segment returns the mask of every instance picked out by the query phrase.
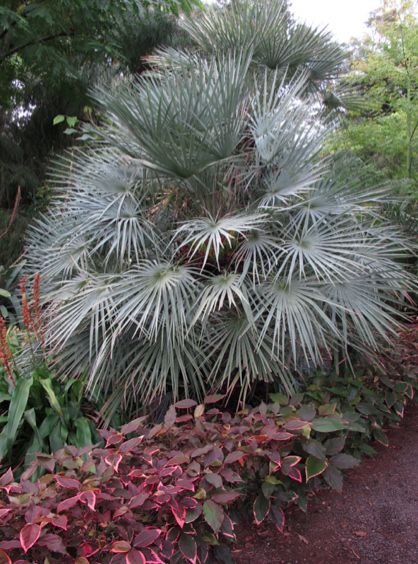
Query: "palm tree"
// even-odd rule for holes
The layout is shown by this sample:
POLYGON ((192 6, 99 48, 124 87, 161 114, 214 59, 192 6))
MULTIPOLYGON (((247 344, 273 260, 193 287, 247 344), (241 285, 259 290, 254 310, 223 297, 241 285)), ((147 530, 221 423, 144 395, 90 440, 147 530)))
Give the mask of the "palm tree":
POLYGON ((200 396, 215 388, 238 393, 242 402, 258 381, 269 382, 291 393, 296 373, 322 364, 325 358, 354 350, 373 351, 397 329, 397 306, 401 294, 413 282, 398 260, 406 254, 406 243, 378 214, 379 203, 387 196, 384 188, 365 189, 354 168, 350 176, 338 174, 338 162, 321 156, 322 143, 335 124, 322 110, 321 99, 325 84, 337 77, 344 55, 327 32, 294 23, 285 4, 274 0, 239 0, 224 8, 214 8, 182 24, 196 45, 194 50, 161 49, 151 58, 152 70, 134 81, 120 83, 115 90, 97 89, 95 96, 105 112, 108 124, 95 132, 98 140, 58 160, 50 176, 55 196, 47 214, 31 228, 27 248, 28 270, 42 272, 48 317, 48 341, 63 376, 87 372, 89 388, 108 395, 107 412, 122 405, 127 409, 155 400, 169 390, 173 396, 200 396))

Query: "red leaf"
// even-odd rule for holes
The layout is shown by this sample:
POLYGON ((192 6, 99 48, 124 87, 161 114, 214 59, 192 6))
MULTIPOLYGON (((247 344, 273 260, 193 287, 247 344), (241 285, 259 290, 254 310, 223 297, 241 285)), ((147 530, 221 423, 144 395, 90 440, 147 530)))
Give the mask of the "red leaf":
POLYGON ((4 550, 0 549, 0 564, 12 564, 12 560, 10 558, 4 550))
POLYGON ((132 548, 125 556, 126 564, 146 564, 147 562, 146 558, 142 552, 132 548))
POLYGON ((90 490, 79 493, 79 500, 86 504, 90 510, 95 511, 96 497, 95 493, 90 490))
POLYGON ((189 462, 189 456, 188 456, 182 452, 180 452, 167 461, 166 465, 169 466, 176 466, 189 462))
POLYGON ((155 528, 145 528, 135 537, 133 545, 137 548, 142 548, 147 547, 153 544, 160 535, 162 530, 155 528))
POLYGON ((231 492, 227 492, 217 493, 213 495, 212 496, 212 500, 223 505, 231 503, 241 496, 242 495, 238 492, 230 491, 231 492))
POLYGON ((214 445, 210 444, 208 444, 204 446, 196 449, 191 452, 191 458, 193 458, 206 454, 211 451, 214 447, 214 445))
POLYGON ((110 548, 110 552, 115 553, 127 553, 130 551, 131 547, 130 543, 128 541, 121 540, 113 542, 110 548))
POLYGON ((300 430, 309 425, 309 422, 302 420, 295 419, 289 421, 285 423, 285 428, 289 430, 294 430, 292 431, 300 430))
POLYGON ((77 495, 70 498, 68 498, 58 504, 57 508, 57 512, 59 513, 63 511, 65 511, 72 508, 73 507, 78 503, 79 499, 79 494, 77 494, 77 495))
POLYGON ((291 469, 288 474, 288 477, 295 481, 296 481, 300 483, 302 482, 302 475, 299 469, 295 468, 291 468, 291 469))
POLYGON ((190 414, 185 414, 187 415, 183 415, 176 418, 176 423, 185 423, 193 419, 193 416, 190 414))
POLYGON ((143 416, 133 420, 126 424, 121 427, 121 433, 124 435, 130 434, 130 433, 138 431, 138 429, 142 427, 144 422, 145 422, 146 418, 147 417, 143 416))
POLYGON ((67 530, 68 526, 68 520, 67 516, 63 515, 55 515, 51 520, 52 525, 53 525, 60 528, 64 530, 67 530))
POLYGON ((239 474, 233 471, 229 468, 226 468, 221 471, 222 475, 227 482, 232 483, 238 483, 243 482, 243 480, 239 474))
POLYGON ((1 475, 0 480, 0 487, 3 487, 8 485, 13 482, 13 473, 10 467, 5 473, 1 475))
POLYGON ((11 511, 11 509, 9 508, 0 508, 0 519, 1 519, 11 511))
POLYGON ((172 405, 168 410, 165 415, 164 422, 165 427, 169 428, 173 426, 175 424, 176 418, 176 411, 174 405, 172 405))
POLYGON ((58 534, 47 533, 40 538, 37 545, 46 547, 50 550, 62 554, 67 554, 67 551, 62 539, 58 534))
POLYGON ((197 404, 197 402, 191 399, 186 399, 179 401, 174 404, 175 408, 180 409, 188 409, 196 406, 197 404))
POLYGON ((211 404, 220 402, 225 396, 220 394, 215 394, 207 396, 204 399, 204 404, 211 404))
POLYGON ((105 458, 105 462, 114 469, 115 472, 118 472, 119 465, 123 458, 121 454, 112 454, 105 458))
POLYGON ((21 548, 21 545, 19 540, 15 539, 16 540, 4 541, 0 541, 0 548, 3 549, 8 550, 12 550, 17 548, 21 548))
POLYGON ((179 547, 181 552, 186 559, 193 564, 195 564, 197 560, 197 546, 196 542, 192 536, 188 534, 181 534, 179 541, 179 547))
POLYGON ((186 512, 186 508, 182 505, 178 503, 174 498, 171 503, 170 508, 176 521, 180 528, 183 528, 185 522, 186 512))
POLYGON ((120 445, 119 450, 119 452, 124 453, 130 452, 136 447, 140 444, 141 444, 143 440, 143 436, 139 436, 141 437, 135 437, 130 439, 126 441, 120 445))
POLYGON ((241 451, 235 451, 228 454, 225 459, 225 464, 231 464, 239 460, 245 456, 245 455, 246 454, 241 451))
MULTIPOLYGON (((280 455, 279 452, 269 452, 267 455, 268 457, 272 462, 278 466, 282 465, 281 464, 281 460, 282 460, 280 455)), ((276 469, 277 471, 277 468, 276 469)))
POLYGON ((164 563, 154 550, 148 548, 144 550, 147 552, 146 559, 146 564, 164 564, 164 563))
POLYGON ((284 441, 285 441, 296 438, 294 437, 296 436, 292 434, 287 432, 274 432, 268 435, 271 440, 284 441))
POLYGON ((41 526, 37 524, 27 524, 21 529, 19 537, 20 537, 20 543, 25 553, 37 542, 41 533, 41 526))
POLYGON ((81 486, 81 484, 78 480, 64 476, 59 475, 55 475, 55 479, 56 481, 61 487, 69 489, 75 489, 80 490, 81 486))
POLYGON ((123 441, 124 438, 122 434, 114 432, 107 437, 106 444, 106 448, 108 448, 110 446, 115 445, 123 441))
POLYGON ((149 498, 149 494, 145 492, 143 492, 139 494, 132 497, 129 503, 129 507, 132 509, 139 507, 141 507, 145 501, 149 498))

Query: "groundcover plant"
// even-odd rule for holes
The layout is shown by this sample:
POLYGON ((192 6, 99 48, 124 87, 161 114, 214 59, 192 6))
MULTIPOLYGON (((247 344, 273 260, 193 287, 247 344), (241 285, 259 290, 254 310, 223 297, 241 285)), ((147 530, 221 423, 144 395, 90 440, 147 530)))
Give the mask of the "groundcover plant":
POLYGON ((150 59, 150 71, 136 80, 122 80, 114 89, 98 88, 94 95, 103 108, 106 123, 95 131, 93 140, 59 160, 50 174, 54 197, 48 213, 31 228, 27 249, 27 269, 41 274, 48 317, 48 342, 63 374, 87 373, 88 387, 109 395, 106 411, 148 403, 170 391, 172 397, 199 397, 215 389, 238 393, 242 402, 257 381, 271 382, 290 393, 294 374, 319 365, 340 351, 373 350, 396 329, 396 306, 410 279, 398 261, 406 247, 399 235, 378 216, 379 201, 386 197, 384 188, 366 189, 354 168, 349 176, 338 174, 338 162, 320 156, 324 140, 335 124, 322 105, 324 86, 336 77, 345 58, 328 33, 293 22, 284 3, 274 1, 240 1, 223 8, 215 8, 182 23, 196 47, 187 51, 163 49, 150 59))

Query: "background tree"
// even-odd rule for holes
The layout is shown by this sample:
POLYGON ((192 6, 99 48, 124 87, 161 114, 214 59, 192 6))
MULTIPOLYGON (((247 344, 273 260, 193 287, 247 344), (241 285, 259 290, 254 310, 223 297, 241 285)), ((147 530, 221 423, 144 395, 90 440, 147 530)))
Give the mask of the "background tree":
POLYGON ((368 102, 363 107, 349 112, 344 127, 338 132, 333 148, 348 150, 372 165, 375 176, 381 179, 403 179, 405 191, 416 190, 418 179, 418 22, 415 2, 411 0, 384 0, 382 7, 371 14, 368 24, 369 32, 365 38, 353 41, 350 71, 342 80, 343 86, 357 89, 368 102))
POLYGON ((21 191, 22 201, 17 220, 1 243, 0 264, 10 264, 20 251, 25 222, 47 199, 47 193, 39 190, 44 182, 45 172, 51 156, 73 142, 73 138, 65 133, 64 125, 54 126, 53 119, 58 113, 82 120, 91 118, 91 101, 89 90, 99 78, 117 73, 137 73, 143 70, 143 56, 151 52, 157 44, 171 44, 177 33, 174 16, 198 4, 198 0, 31 0, 25 1, 5 0, 0 9, 0 233, 6 229, 19 185, 21 191))

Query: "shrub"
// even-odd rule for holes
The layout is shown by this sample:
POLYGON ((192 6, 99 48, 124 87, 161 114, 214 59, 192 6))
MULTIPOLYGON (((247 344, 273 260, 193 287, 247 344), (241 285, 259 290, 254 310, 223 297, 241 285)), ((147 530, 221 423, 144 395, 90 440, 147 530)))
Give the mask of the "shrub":
POLYGON ((376 389, 358 380, 336 380, 324 391, 320 378, 308 387, 306 393, 289 399, 281 395, 272 395, 273 403, 232 415, 212 406, 220 396, 207 397, 204 404, 197 405, 193 400, 182 400, 168 410, 164 422, 155 426, 146 426, 144 417, 123 425, 120 431, 110 430, 100 432, 106 443, 104 448, 82 448, 66 447, 52 456, 40 455, 18 482, 14 482, 12 470, 8 470, 0 479, 0 548, 4 561, 26 552, 31 561, 57 563, 75 562, 79 564, 185 562, 231 562, 228 547, 234 540, 234 508, 250 507, 256 525, 269 518, 281 532, 284 527, 284 509, 295 501, 305 510, 307 489, 323 478, 331 486, 341 490, 343 470, 359 464, 359 452, 368 452, 364 441, 372 434, 378 440, 387 443, 381 426, 385 421, 400 421, 405 400, 413 397, 415 382, 388 381, 376 389), (35 481, 30 478, 41 467, 45 474, 35 481))
POLYGON ((25 279, 20 281, 22 327, 14 326, 7 327, 4 318, 0 316, 0 464, 6 463, 24 467, 32 462, 37 452, 51 453, 69 444, 81 447, 99 440, 91 420, 86 417, 82 406, 84 385, 82 379, 72 379, 63 384, 58 381, 49 367, 49 361, 44 352, 44 335, 39 295, 40 278, 37 274, 34 281, 32 296, 27 292, 25 279))
POLYGON ((344 56, 328 34, 293 22, 281 1, 242 0, 182 23, 196 44, 196 51, 164 50, 151 59, 152 70, 130 84, 121 83, 115 92, 98 88, 96 98, 102 105, 109 124, 96 132, 100 140, 62 159, 51 174, 54 196, 49 212, 31 230, 27 251, 28 268, 42 273, 49 312, 48 344, 58 351, 62 375, 88 372, 88 388, 114 394, 107 407, 123 404, 128 410, 160 398, 168 389, 174 398, 196 397, 221 390, 236 394, 243 403, 257 381, 266 382, 292 394, 294 373, 311 371, 337 350, 346 356, 353 350, 378 350, 380 341, 393 335, 401 292, 410 284, 409 276, 396 260, 405 254, 403 239, 379 217, 378 204, 386 196, 383 188, 363 190, 353 167, 349 174, 337 175, 329 160, 318 157, 324 139, 333 126, 330 119, 323 122, 320 107, 322 84, 337 74, 344 56))

